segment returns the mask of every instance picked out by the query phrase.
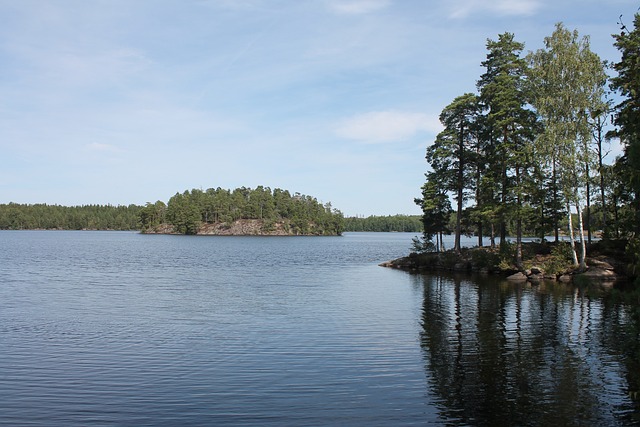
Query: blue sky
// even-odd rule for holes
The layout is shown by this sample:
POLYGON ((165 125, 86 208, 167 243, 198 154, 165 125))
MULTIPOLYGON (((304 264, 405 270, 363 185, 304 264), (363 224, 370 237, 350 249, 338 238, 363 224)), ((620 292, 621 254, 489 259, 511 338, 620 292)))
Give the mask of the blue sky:
POLYGON ((168 199, 177 192, 193 188, 277 187, 313 196, 349 215, 419 214, 412 200, 419 195, 426 169, 425 150, 441 129, 437 118, 441 110, 458 95, 474 90, 486 52, 486 40, 509 30, 530 50, 540 49, 557 21, 590 37, 592 50, 612 62, 620 58, 612 43, 620 14, 629 27, 640 4, 627 0, 243 0, 0 0, 0 203, 99 204, 141 204, 168 199))

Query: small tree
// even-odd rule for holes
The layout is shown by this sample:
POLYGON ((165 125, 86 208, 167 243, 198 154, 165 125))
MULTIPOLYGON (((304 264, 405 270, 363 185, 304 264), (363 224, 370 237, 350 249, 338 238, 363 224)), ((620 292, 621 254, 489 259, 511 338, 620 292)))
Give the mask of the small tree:
POLYGON ((422 216, 424 249, 434 249, 439 252, 444 250, 443 237, 443 233, 449 233, 448 223, 452 212, 450 199, 446 192, 442 187, 435 173, 426 174, 427 181, 422 187, 422 198, 415 198, 415 203, 420 206, 423 212, 422 216), (437 241, 433 242, 434 236, 437 241))
POLYGON ((440 121, 446 128, 438 134, 434 143, 428 147, 426 158, 438 178, 439 185, 441 190, 453 192, 456 203, 456 219, 454 243, 454 250, 461 251, 461 221, 464 202, 467 196, 467 191, 472 188, 475 174, 473 157, 475 153, 474 146, 476 142, 474 128, 479 112, 477 95, 468 93, 454 99, 440 114, 440 121))

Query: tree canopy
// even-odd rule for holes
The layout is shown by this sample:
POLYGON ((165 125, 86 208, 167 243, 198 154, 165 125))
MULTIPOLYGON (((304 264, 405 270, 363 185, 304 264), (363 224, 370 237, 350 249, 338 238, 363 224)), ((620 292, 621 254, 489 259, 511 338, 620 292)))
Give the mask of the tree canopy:
POLYGON ((81 230, 85 229, 96 230, 138 230, 138 215, 142 207, 135 205, 122 206, 102 205, 88 205, 68 207, 56 205, 38 204, 22 204, 11 203, 7 204, 0 204, 0 229, 9 230, 42 229, 81 230))
POLYGON ((332 207, 330 203, 321 204, 316 198, 298 193, 292 194, 288 191, 277 188, 272 190, 268 187, 259 186, 254 189, 242 187, 231 190, 219 188, 210 188, 206 190, 194 189, 175 194, 166 205, 161 200, 154 203, 147 203, 140 213, 140 225, 143 232, 153 232, 168 224, 174 232, 182 234, 197 234, 202 226, 208 224, 229 224, 241 220, 259 220, 261 224, 260 232, 269 233, 277 224, 290 234, 336 235, 342 233, 344 226, 344 217, 340 211, 332 207))
POLYGON ((635 15, 633 31, 625 27, 614 38, 614 46, 620 50, 623 58, 612 66, 618 75, 608 79, 606 62, 590 49, 590 38, 568 29, 561 23, 556 24, 554 32, 544 39, 544 47, 523 56, 524 46, 510 33, 500 34, 496 40, 488 40, 484 71, 477 81, 478 94, 468 93, 457 97, 443 109, 440 119, 444 129, 427 148, 426 158, 430 168, 417 203, 423 210, 424 248, 439 248, 425 244, 454 225, 455 249, 459 249, 459 240, 462 233, 477 233, 482 246, 482 235, 490 235, 492 247, 498 231, 502 245, 507 241, 507 236, 515 236, 516 246, 514 264, 521 267, 522 259, 521 248, 522 236, 528 234, 558 240, 561 233, 571 237, 575 265, 585 269, 586 228, 590 237, 594 229, 606 237, 623 237, 634 240, 640 230, 640 79, 640 15, 635 15), (619 137, 625 149, 624 155, 616 159, 613 165, 603 165, 603 144, 607 137, 619 137), (606 91, 607 84, 623 98, 613 109, 613 130, 608 133, 604 130, 611 107, 606 91), (457 202, 452 221, 446 221, 448 198, 457 202), (593 188, 600 186, 600 197, 592 197, 593 188))

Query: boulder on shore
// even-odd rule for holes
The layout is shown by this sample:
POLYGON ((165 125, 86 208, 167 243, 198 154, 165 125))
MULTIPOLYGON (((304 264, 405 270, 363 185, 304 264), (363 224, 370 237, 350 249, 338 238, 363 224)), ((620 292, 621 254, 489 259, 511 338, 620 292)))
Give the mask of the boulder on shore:
POLYGON ((528 277, 522 272, 518 272, 516 273, 511 275, 506 278, 509 281, 521 281, 523 282, 528 280, 528 277))

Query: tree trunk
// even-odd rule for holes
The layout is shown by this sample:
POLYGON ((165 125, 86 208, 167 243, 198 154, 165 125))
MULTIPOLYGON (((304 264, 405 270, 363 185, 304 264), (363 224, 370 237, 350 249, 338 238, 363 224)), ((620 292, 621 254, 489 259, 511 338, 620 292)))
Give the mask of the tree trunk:
POLYGON ((540 236, 541 242, 545 242, 545 220, 546 220, 545 216, 544 207, 545 207, 544 202, 544 197, 543 199, 540 208, 540 225, 541 223, 540 232, 540 236))
POLYGON ((518 269, 523 269, 522 252, 522 229, 521 206, 521 199, 520 176, 520 166, 516 164, 516 187, 517 191, 516 202, 516 265, 518 269))
POLYGON ((579 264, 575 246, 575 240, 573 227, 572 216, 570 207, 569 202, 567 202, 568 220, 569 227, 570 241, 572 252, 572 256, 573 264, 574 266, 578 266, 579 264))
POLYGON ((461 248, 461 223, 463 199, 464 173, 464 126, 461 124, 460 128, 458 146, 458 155, 457 188, 457 209, 456 222, 454 246, 454 251, 460 252, 461 248))
POLYGON ((506 243, 506 223, 505 214, 507 198, 507 181, 508 181, 506 165, 503 158, 502 165, 502 181, 501 196, 500 219, 500 247, 503 248, 506 243))
POLYGON ((552 209, 553 215, 553 222, 555 242, 557 244, 559 241, 559 224, 558 220, 559 214, 556 210, 558 207, 558 196, 557 177, 556 162, 554 158, 553 162, 552 173, 552 181, 553 201, 554 205, 552 209))
POLYGON ((580 236, 581 250, 579 262, 579 271, 583 272, 587 270, 586 261, 586 243, 584 237, 584 228, 582 215, 582 211, 579 203, 576 203, 576 209, 578 214, 579 224, 580 236))
MULTIPOLYGON (((475 192, 476 208, 479 212, 482 208, 482 204, 480 195, 481 193, 481 180, 480 155, 480 144, 476 142, 476 161, 475 159, 476 166, 475 187, 476 191, 475 192)), ((477 222, 478 246, 481 247, 483 246, 483 231, 482 216, 478 215, 479 218, 477 222)))
POLYGON ((603 162, 602 141, 603 143, 602 130, 602 126, 598 126, 596 140, 597 140, 598 160, 598 164, 599 168, 598 171, 600 178, 600 190, 601 200, 602 222, 602 229, 606 236, 607 230, 607 216, 605 196, 605 190, 603 162))
POLYGON ((490 243, 492 249, 495 249, 496 245, 495 239, 496 235, 495 230, 495 224, 492 220, 491 224, 491 228, 490 243))
POLYGON ((620 238, 619 227, 619 214, 617 197, 616 197, 614 193, 612 204, 614 211, 614 229, 616 238, 620 238))
POLYGON ((587 163, 585 168, 586 174, 586 193, 585 224, 587 232, 587 240, 589 245, 591 245, 592 238, 591 221, 591 217, 590 212, 591 214, 590 203, 590 173, 589 164, 587 163))

